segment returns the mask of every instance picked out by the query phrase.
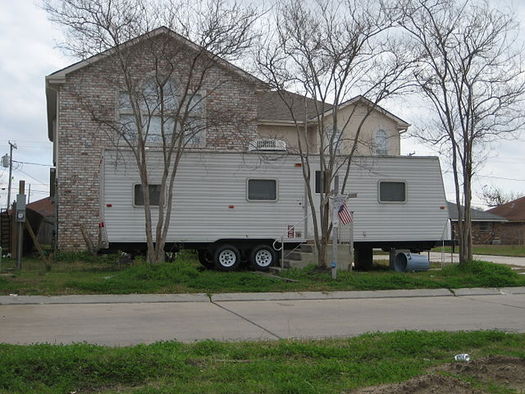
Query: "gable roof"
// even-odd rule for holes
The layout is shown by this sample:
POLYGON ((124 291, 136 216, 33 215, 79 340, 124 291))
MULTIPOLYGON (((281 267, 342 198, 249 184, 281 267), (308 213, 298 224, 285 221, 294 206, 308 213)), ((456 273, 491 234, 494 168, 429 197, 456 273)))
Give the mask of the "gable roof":
MULTIPOLYGON (((324 103, 324 108, 322 102, 305 96, 287 91, 257 91, 257 100, 258 120, 265 123, 278 122, 286 122, 291 123, 294 119, 298 122, 303 122, 305 113, 305 99, 306 101, 306 114, 309 121, 315 121, 319 114, 326 116, 330 114, 333 107, 331 103, 324 103), (294 116, 292 116, 289 106, 291 106, 294 116)), ((369 106, 373 106, 377 111, 389 118, 398 124, 398 130, 405 130, 411 125, 387 110, 361 95, 359 95, 339 105, 339 110, 359 102, 369 106)))
MULTIPOLYGON (((50 141, 53 141, 53 121, 57 112, 56 104, 57 94, 56 90, 52 88, 52 85, 65 83, 67 75, 73 72, 95 63, 115 53, 117 47, 112 47, 100 53, 79 61, 54 72, 46 76, 46 95, 47 109, 48 137, 50 141)), ((129 40, 121 45, 123 47, 130 47, 144 40, 156 37, 163 34, 167 34, 175 40, 195 50, 202 50, 202 47, 187 39, 169 28, 163 26, 129 40)), ((212 54, 212 53, 204 49, 204 53, 213 57, 217 64, 247 80, 259 86, 267 87, 266 83, 255 76, 245 71, 231 63, 223 59, 212 54)))
POLYGON ((411 124, 405 121, 399 117, 395 115, 381 106, 361 95, 358 95, 353 98, 348 100, 344 103, 340 104, 339 109, 341 109, 358 102, 364 103, 366 105, 371 106, 376 110, 389 118, 395 122, 399 125, 399 130, 406 130, 411 124))
MULTIPOLYGON (((472 221, 497 222, 504 222, 508 221, 505 218, 489 212, 477 209, 471 208, 471 213, 472 221)), ((453 221, 458 221, 458 212, 457 205, 451 202, 447 202, 449 215, 449 219, 453 221)), ((464 212, 464 206, 461 207, 462 212, 464 212)))
POLYGON ((27 208, 37 212, 43 216, 44 217, 54 216, 55 214, 55 210, 53 202, 51 198, 47 197, 30 203, 26 206, 27 208))
MULTIPOLYGON (((46 76, 46 82, 51 83, 64 83, 66 75, 103 59, 115 53, 117 47, 112 47, 102 52, 85 59, 79 61, 54 72, 46 76)), ((202 47, 163 25, 162 26, 157 28, 125 42, 120 45, 122 47, 130 47, 142 41, 165 34, 169 35, 175 40, 195 50, 202 50, 202 47)), ((218 64, 234 72, 240 76, 253 82, 266 86, 265 82, 236 66, 230 62, 221 58, 204 49, 204 53, 214 57, 218 64)))
POLYGON ((272 91, 267 90, 256 92, 257 106, 257 117, 259 121, 293 122, 294 118, 298 122, 303 122, 305 115, 305 103, 306 105, 306 114, 309 120, 317 116, 318 111, 325 112, 327 110, 331 108, 331 104, 324 103, 324 111, 323 110, 323 103, 315 100, 308 97, 287 91, 272 91), (289 106, 291 106, 294 116, 292 116, 289 106))
POLYGON ((500 206, 488 210, 488 212, 501 216, 511 221, 525 221, 525 196, 509 202, 500 206))

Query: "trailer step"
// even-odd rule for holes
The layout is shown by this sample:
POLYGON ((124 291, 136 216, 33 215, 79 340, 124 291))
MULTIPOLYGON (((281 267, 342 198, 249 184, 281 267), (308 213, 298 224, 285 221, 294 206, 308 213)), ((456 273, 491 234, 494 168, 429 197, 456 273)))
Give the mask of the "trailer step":
POLYGON ((307 266, 312 264, 313 263, 309 261, 295 260, 287 260, 285 259, 283 264, 285 268, 292 268, 301 269, 306 267, 307 266))
POLYGON ((313 253, 313 245, 311 244, 301 244, 299 248, 300 253, 301 252, 308 253, 313 253))
POLYGON ((302 260, 302 254, 299 252, 293 252, 289 253, 285 253, 285 261, 286 259, 291 260, 302 260))

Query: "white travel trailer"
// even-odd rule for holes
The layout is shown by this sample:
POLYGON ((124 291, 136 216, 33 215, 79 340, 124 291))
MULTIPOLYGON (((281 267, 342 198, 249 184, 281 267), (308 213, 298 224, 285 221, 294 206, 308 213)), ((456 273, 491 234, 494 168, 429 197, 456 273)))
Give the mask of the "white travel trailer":
MULTIPOLYGON (((167 248, 190 248, 199 250, 200 262, 226 270, 237 269, 242 260, 248 260, 254 268, 265 269, 277 261, 276 247, 299 244, 313 239, 313 226, 307 202, 300 157, 284 152, 226 152, 196 151, 184 153, 176 178, 173 209, 167 240, 167 248)), ((354 248, 363 256, 371 253, 372 248, 427 250, 448 238, 447 224, 448 214, 439 160, 435 157, 356 157, 353 161, 346 193, 357 193, 356 198, 349 199, 347 203, 354 216, 353 231, 354 248)), ((104 155, 102 199, 105 227, 110 248, 128 250, 144 249, 146 240, 141 186, 136 166, 131 157, 122 152, 107 150, 104 155)), ((151 161, 148 165, 150 176, 150 195, 154 204, 159 187, 154 182, 160 180, 160 153, 150 152, 151 161)), ((319 176, 312 175, 312 190, 319 196, 319 176)))

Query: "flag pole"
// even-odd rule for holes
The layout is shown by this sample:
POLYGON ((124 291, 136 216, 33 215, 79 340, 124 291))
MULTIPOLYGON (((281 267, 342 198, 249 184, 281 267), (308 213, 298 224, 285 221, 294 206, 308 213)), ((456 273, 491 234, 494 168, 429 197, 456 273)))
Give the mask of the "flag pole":
POLYGON ((335 176, 334 183, 334 195, 332 207, 332 254, 331 271, 331 275, 333 280, 337 279, 337 254, 338 232, 339 220, 338 211, 340 207, 339 188, 339 178, 335 176))

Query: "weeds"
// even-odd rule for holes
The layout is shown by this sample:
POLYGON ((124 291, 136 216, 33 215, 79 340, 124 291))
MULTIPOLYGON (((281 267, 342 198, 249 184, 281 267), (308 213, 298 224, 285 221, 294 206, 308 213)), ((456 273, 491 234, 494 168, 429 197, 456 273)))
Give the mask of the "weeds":
POLYGON ((95 391, 186 392, 190 393, 211 392, 235 393, 258 392, 280 393, 341 392, 358 387, 405 380, 423 373, 427 368, 451 361, 454 353, 467 352, 474 358, 491 354, 511 354, 518 357, 525 357, 525 334, 508 334, 496 331, 464 332, 455 333, 403 331, 392 333, 373 333, 347 339, 229 343, 206 341, 190 344, 167 342, 119 348, 104 347, 85 344, 66 345, 34 345, 28 346, 0 345, 0 392, 74 392, 95 391))
POLYGON ((336 280, 332 280, 329 272, 316 270, 314 266, 283 271, 278 275, 295 281, 287 282, 275 277, 258 274, 251 271, 225 272, 203 269, 192 254, 177 255, 174 263, 149 264, 137 259, 131 266, 115 264, 115 256, 100 256, 97 260, 79 261, 77 256, 71 256, 63 261, 54 265, 51 272, 46 272, 39 261, 28 262, 21 272, 11 271, 8 276, 0 277, 0 294, 99 294, 160 293, 210 293, 235 292, 300 291, 360 290, 481 287, 525 286, 525 275, 519 275, 508 267, 491 263, 477 261, 464 265, 449 265, 440 270, 415 273, 398 273, 390 271, 380 270, 369 272, 339 272, 336 280))

